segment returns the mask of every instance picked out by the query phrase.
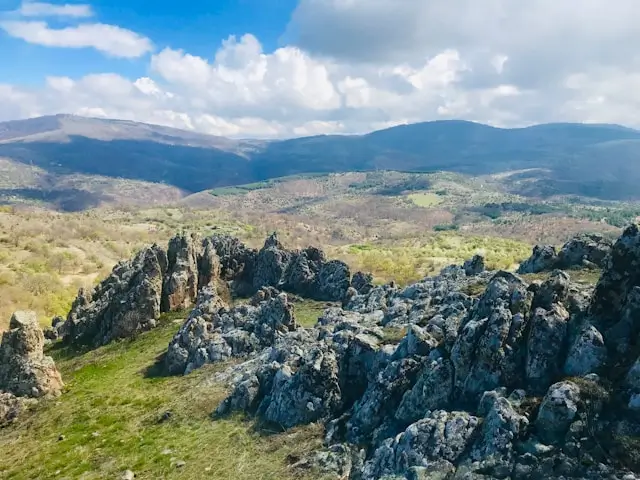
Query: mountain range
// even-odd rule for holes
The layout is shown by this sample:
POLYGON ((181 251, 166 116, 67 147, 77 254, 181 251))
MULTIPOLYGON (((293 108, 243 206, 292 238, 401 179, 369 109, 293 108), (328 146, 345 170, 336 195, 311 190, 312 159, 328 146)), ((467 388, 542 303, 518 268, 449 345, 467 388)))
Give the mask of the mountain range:
POLYGON ((570 194, 617 200, 640 199, 636 186, 640 180, 640 131, 615 125, 597 124, 544 124, 523 128, 503 129, 465 121, 437 121, 399 126, 363 135, 328 135, 282 140, 237 140, 135 122, 89 118, 69 115, 58 115, 0 123, 0 194, 3 198, 20 197, 51 200, 63 209, 82 209, 116 199, 124 184, 142 186, 131 191, 162 192, 157 201, 223 186, 238 185, 295 174, 382 170, 393 170, 417 172, 448 171, 477 175, 522 171, 514 176, 521 194, 540 197, 570 194), (108 193, 95 185, 112 186, 108 193))

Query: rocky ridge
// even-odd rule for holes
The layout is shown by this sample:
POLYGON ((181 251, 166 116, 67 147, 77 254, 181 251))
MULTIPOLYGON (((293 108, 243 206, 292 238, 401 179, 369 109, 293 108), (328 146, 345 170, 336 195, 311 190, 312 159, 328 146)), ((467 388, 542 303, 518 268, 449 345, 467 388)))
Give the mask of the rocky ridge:
MULTIPOLYGON (((217 234, 200 241, 195 236, 179 235, 170 240, 167 251, 156 245, 143 249, 132 260, 121 262, 115 266, 110 276, 91 291, 80 290, 65 321, 61 323, 57 319, 47 333, 48 340, 60 338, 67 344, 97 346, 104 345, 115 339, 132 337, 140 332, 154 328, 161 313, 191 308, 196 303, 199 293, 208 287, 216 295, 224 297, 253 295, 265 286, 320 300, 342 301, 352 286, 349 268, 344 262, 335 260, 329 261, 320 249, 312 247, 299 251, 283 248, 275 233, 268 237, 261 250, 250 249, 235 238, 217 234)), ((362 273, 354 277, 355 293, 370 288, 371 279, 362 273)))
POLYGON ((43 354, 45 339, 34 312, 15 312, 11 317, 9 329, 2 334, 2 341, 0 345, 0 427, 13 422, 21 412, 34 402, 38 398, 56 396, 60 394, 64 385, 52 358, 43 354))
MULTIPOLYGON (((572 282, 566 271, 553 270, 545 281, 528 283, 514 273, 485 271, 480 258, 444 269, 440 274, 400 289, 394 284, 357 289, 355 276, 340 308, 328 308, 311 330, 298 327, 286 295, 268 289, 255 297, 252 305, 228 309, 212 290, 202 292, 195 309, 169 346, 166 367, 172 373, 186 373, 205 363, 243 356, 245 360, 215 377, 230 384, 231 393, 212 414, 216 417, 242 410, 277 428, 286 429, 313 422, 325 423, 325 448, 295 466, 318 469, 344 479, 536 479, 541 478, 634 479, 640 468, 633 446, 640 431, 640 274, 640 228, 631 225, 600 262, 604 271, 595 289, 572 282)), ((272 241, 260 262, 291 265, 272 241)), ((270 284, 285 285, 285 268, 267 279, 270 284)))
POLYGON ((599 234, 582 234, 573 238, 563 245, 558 253, 553 245, 536 245, 530 257, 521 264, 518 270, 519 274, 536 273, 555 269, 590 268, 602 268, 612 247, 613 243, 599 234))

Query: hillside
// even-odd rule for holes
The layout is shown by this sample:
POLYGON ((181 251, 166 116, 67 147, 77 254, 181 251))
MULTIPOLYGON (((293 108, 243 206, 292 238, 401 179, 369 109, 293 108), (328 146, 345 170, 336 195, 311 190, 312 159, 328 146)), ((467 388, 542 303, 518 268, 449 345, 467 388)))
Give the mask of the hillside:
POLYGON ((449 171, 477 176, 527 169, 506 187, 517 193, 537 198, 568 194, 614 200, 639 199, 636 185, 640 178, 640 132, 614 125, 550 124, 517 129, 501 129, 464 121, 440 121, 401 126, 357 136, 321 136, 274 141, 234 140, 133 122, 60 115, 0 123, 0 158, 4 174, 0 195, 5 204, 22 200, 43 202, 64 210, 81 210, 104 204, 153 204, 216 187, 238 185, 297 174, 384 170, 419 172, 449 171), (152 185, 163 185, 163 193, 154 195, 152 185), (116 194, 124 185, 130 194, 116 194))

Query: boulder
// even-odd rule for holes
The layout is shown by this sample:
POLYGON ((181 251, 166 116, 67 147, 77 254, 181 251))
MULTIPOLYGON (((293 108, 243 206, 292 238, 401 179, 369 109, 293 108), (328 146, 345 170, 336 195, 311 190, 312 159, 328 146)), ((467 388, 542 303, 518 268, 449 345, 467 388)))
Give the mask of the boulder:
POLYGON ((365 273, 358 271, 352 277, 350 286, 354 289, 357 294, 364 295, 368 294, 374 287, 373 282, 373 275, 369 273, 365 273))
POLYGON ((43 350, 45 339, 34 312, 15 312, 10 321, 9 330, 3 333, 0 348, 0 389, 21 397, 32 397, 55 396, 59 395, 64 385, 52 358, 44 355, 43 350))
POLYGON ((555 247, 548 245, 536 245, 533 249, 531 256, 520 265, 517 272, 521 274, 525 274, 538 273, 544 271, 552 270, 557 266, 558 260, 558 256, 555 247))
POLYGON ((566 269, 576 267, 585 267, 590 268, 594 267, 601 268, 605 263, 605 261, 611 250, 613 243, 599 234, 581 234, 571 239, 563 246, 558 254, 558 267, 566 269))
POLYGON ((575 418, 578 411, 578 406, 580 399, 580 388, 574 383, 570 381, 564 381, 555 384, 550 387, 543 400, 538 413, 535 423, 537 435, 543 442, 550 443, 555 443, 561 441, 575 418))
POLYGON ((607 352, 602 335, 594 326, 586 326, 574 341, 569 350, 564 366, 564 374, 570 376, 582 376, 596 371, 603 365, 607 358, 607 352))
POLYGON ((37 401, 33 399, 18 397, 11 393, 5 392, 0 392, 0 428, 5 427, 16 421, 21 414, 35 403, 37 403, 37 401))
POLYGON ((534 392, 544 392, 559 374, 564 363, 564 352, 566 352, 567 324, 569 315, 562 305, 554 303, 549 311, 541 308, 536 309, 532 317, 530 333, 527 341, 525 373, 528 384, 534 392))
POLYGON ((464 262, 463 267, 464 271, 467 276, 475 276, 485 271, 485 258, 481 255, 474 255, 473 258, 464 262))

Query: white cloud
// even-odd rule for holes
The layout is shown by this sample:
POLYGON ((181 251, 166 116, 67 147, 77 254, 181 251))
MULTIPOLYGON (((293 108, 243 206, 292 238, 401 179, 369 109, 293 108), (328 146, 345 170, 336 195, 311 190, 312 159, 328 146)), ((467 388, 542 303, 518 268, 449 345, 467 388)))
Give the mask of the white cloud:
POLYGON ((83 18, 93 16, 93 11, 90 5, 86 4, 67 4, 59 5, 41 2, 23 2, 18 11, 19 14, 24 17, 68 17, 83 18))
POLYGON ((116 26, 97 23, 86 24, 58 29, 50 28, 46 22, 38 21, 5 21, 0 23, 0 27, 10 36, 24 40, 30 43, 51 47, 82 48, 94 48, 110 56, 128 58, 140 57, 152 49, 152 45, 150 40, 131 31, 116 26))
MULTIPOLYGON (((148 76, 132 79, 112 74, 91 75, 78 79, 51 77, 42 89, 30 90, 8 85, 0 86, 0 120, 46 113, 68 112, 144 121, 233 137, 279 137, 339 133, 359 133, 404 123, 442 119, 460 118, 501 126, 517 126, 550 121, 581 121, 614 122, 640 127, 640 57, 634 46, 640 43, 640 9, 635 8, 635 0, 568 0, 559 3, 548 0, 532 0, 524 6, 511 0, 323 0, 301 0, 288 28, 285 45, 273 51, 265 51, 257 38, 250 34, 228 37, 209 59, 170 46, 151 56, 148 76)), ((38 31, 27 35, 37 43, 87 46, 134 57, 150 50, 151 42, 127 30, 134 40, 108 43, 109 32, 77 34, 85 25, 54 31, 41 22, 17 22, 38 31)))

